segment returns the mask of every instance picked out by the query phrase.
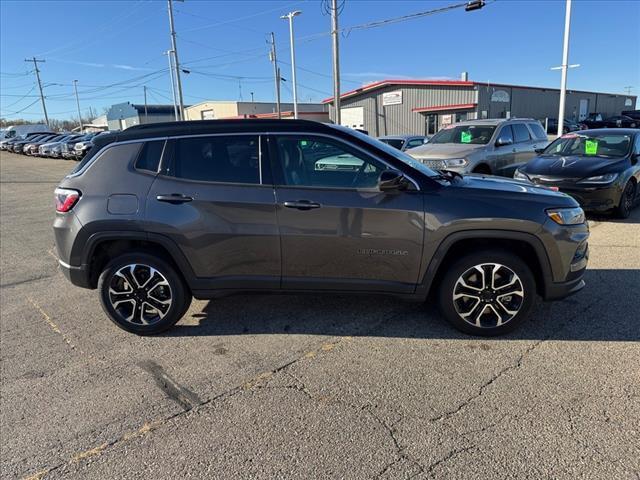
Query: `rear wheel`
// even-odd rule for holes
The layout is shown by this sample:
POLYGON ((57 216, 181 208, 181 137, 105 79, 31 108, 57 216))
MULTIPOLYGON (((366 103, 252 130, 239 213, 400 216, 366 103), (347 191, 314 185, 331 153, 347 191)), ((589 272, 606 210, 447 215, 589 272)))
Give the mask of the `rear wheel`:
POLYGON ((119 327, 127 331, 141 335, 155 334, 168 329, 177 323, 187 310, 191 302, 191 295, 182 278, 171 265, 157 257, 144 253, 133 253, 120 256, 108 263, 99 278, 98 287, 102 307, 111 320, 119 327))
POLYGON ((637 186, 630 180, 626 185, 621 197, 620 202, 618 206, 615 210, 616 216, 620 218, 625 218, 629 217, 635 201, 636 194, 636 190, 637 186))
POLYGON ((511 331, 528 318, 536 298, 535 280, 529 267, 516 255, 506 252, 486 250, 468 255, 455 262, 447 271, 441 283, 439 293, 439 303, 441 311, 447 320, 456 328, 466 333, 482 336, 496 336, 511 331))

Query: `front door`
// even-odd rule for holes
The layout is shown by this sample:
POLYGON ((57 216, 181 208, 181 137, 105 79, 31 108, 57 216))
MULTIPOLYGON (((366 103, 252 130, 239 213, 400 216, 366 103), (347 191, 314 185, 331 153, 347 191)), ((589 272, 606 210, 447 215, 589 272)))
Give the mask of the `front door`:
POLYGON ((271 179, 267 180, 268 169, 263 169, 259 135, 214 135, 180 138, 167 142, 162 174, 157 177, 148 194, 147 231, 169 237, 181 249, 204 289, 231 288, 279 288, 281 266, 279 236, 276 218, 274 193, 271 179))
POLYGON ((367 290, 412 293, 418 280, 424 231, 423 197, 415 187, 412 191, 381 193, 377 187, 379 174, 388 167, 381 161, 370 156, 354 146, 323 136, 290 134, 270 138, 274 178, 276 185, 276 207, 282 247, 282 287, 290 289, 367 290))

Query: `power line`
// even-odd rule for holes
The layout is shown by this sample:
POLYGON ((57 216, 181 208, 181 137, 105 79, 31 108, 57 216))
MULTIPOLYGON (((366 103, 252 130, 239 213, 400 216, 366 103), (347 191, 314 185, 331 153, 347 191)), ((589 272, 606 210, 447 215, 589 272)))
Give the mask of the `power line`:
POLYGON ((36 104, 39 100, 40 99, 36 99, 36 100, 22 109, 18 111, 14 112, 5 112, 5 114, 13 115, 18 114, 23 112, 32 106, 36 104))
POLYGON ((11 104, 10 105, 6 105, 5 108, 9 108, 17 104, 23 100, 23 99, 27 98, 32 91, 35 90, 36 86, 35 83, 30 90, 26 94, 22 96, 17 100, 11 104))

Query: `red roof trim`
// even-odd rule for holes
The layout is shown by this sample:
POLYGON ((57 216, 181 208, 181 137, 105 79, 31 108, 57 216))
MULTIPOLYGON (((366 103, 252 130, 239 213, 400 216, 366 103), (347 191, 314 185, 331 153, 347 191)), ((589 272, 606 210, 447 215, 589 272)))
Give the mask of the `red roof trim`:
POLYGON ((471 103, 469 104, 458 104, 446 105, 427 107, 417 107, 412 109, 413 112, 429 112, 433 111, 454 110, 469 109, 477 107, 477 103, 471 103))
MULTIPOLYGON (((422 85, 431 86, 437 86, 441 85, 450 86, 462 86, 469 87, 474 85, 475 82, 458 80, 408 80, 404 79, 400 80, 395 80, 392 79, 388 80, 384 80, 365 85, 361 87, 341 94, 340 97, 341 99, 368 91, 378 88, 394 85, 401 85, 418 86, 422 85)), ((323 99, 321 103, 329 103, 333 101, 333 97, 323 99)))

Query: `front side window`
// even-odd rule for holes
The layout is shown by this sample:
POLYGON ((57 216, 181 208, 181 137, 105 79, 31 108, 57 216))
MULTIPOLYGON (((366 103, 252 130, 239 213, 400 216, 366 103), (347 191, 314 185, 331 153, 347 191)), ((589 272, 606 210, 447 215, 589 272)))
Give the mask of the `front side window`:
POLYGON ((336 188, 373 188, 377 186, 380 173, 386 168, 383 164, 367 157, 346 145, 328 139, 316 137, 291 137, 278 137, 276 143, 285 185, 336 188))
POLYGON ((505 125, 501 130, 498 139, 502 141, 507 143, 511 142, 512 143, 514 142, 514 138, 512 128, 510 125, 505 125))
POLYGON ((512 125, 513 130, 516 143, 529 141, 531 139, 529 131, 525 124, 517 123, 512 125))
POLYGON ((445 144, 449 143, 454 144, 487 144, 491 139, 496 127, 491 125, 450 125, 441 130, 435 135, 431 139, 429 143, 434 144, 445 144))
POLYGON ((412 148, 423 145, 424 144, 424 140, 422 139, 413 139, 408 142, 408 148, 412 148))
POLYGON ((260 176, 259 137, 255 135, 240 135, 236 136, 218 136, 185 138, 175 139, 174 144, 173 176, 196 181, 233 183, 260 184, 260 176))

